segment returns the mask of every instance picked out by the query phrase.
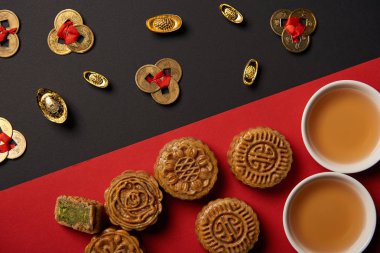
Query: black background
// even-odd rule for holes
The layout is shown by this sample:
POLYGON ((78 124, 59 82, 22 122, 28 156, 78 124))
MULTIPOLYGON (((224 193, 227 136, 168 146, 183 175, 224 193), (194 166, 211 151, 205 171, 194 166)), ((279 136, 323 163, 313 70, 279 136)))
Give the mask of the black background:
POLYGON ((379 36, 379 1, 348 1, 344 0, 324 1, 247 1, 228 1, 243 13, 246 23, 240 26, 228 22, 220 13, 218 7, 221 2, 208 0, 188 1, 172 1, 122 0, 116 1, 82 0, 55 1, 51 0, 28 1, 7 0, 0 2, 0 9, 10 9, 18 15, 21 25, 18 35, 21 45, 17 54, 9 59, 0 58, 0 117, 6 117, 12 124, 14 129, 21 131, 27 137, 28 147, 26 152, 20 159, 0 164, 0 190, 17 184, 170 130, 281 91, 359 63, 378 57, 380 52, 379 36), (134 78, 136 70, 142 65, 155 62, 164 57, 173 57, 181 63, 184 75, 180 82, 181 92, 179 100, 171 106, 162 106, 155 103, 148 94, 141 92, 135 85, 134 78), (47 45, 47 38, 57 12, 70 7, 79 12, 95 34, 95 45, 88 53, 59 56, 51 52, 47 45), (298 55, 286 51, 279 37, 273 33, 269 25, 269 18, 275 10, 282 8, 294 9, 305 6, 314 12, 318 21, 318 28, 311 38, 311 45, 305 53, 298 55), (36 103, 35 92, 40 86, 54 90, 63 96, 69 108, 69 119, 64 125, 53 124, 44 118, 36 103), (145 26, 145 20, 152 16, 165 13, 173 13, 182 17, 184 24, 180 31, 172 34, 159 35, 151 33, 145 26), (244 66, 250 57, 260 61, 259 77, 251 88, 244 86, 241 79, 244 66), (83 70, 93 70, 103 74, 111 81, 110 89, 102 90, 88 85, 82 78, 83 70))

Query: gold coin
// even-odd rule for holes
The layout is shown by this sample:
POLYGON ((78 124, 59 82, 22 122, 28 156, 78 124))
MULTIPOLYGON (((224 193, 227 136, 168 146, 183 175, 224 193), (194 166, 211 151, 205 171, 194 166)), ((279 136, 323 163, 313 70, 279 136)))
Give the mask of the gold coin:
POLYGON ((62 97, 57 93, 51 90, 43 88, 41 88, 37 90, 37 103, 43 114, 47 119, 55 123, 60 123, 58 124, 65 122, 67 118, 68 112, 66 104, 62 97))
POLYGON ((8 159, 15 159, 20 157, 21 156, 22 156, 26 149, 26 140, 24 136, 18 131, 17 130, 13 130, 12 140, 13 140, 17 145, 8 152, 8 159))
POLYGON ((282 42, 286 49, 291 52, 296 53, 300 53, 306 50, 308 47, 310 43, 310 36, 303 35, 299 36, 299 42, 293 42, 293 40, 290 34, 288 34, 286 30, 284 30, 281 37, 282 38, 282 42))
POLYGON ((290 16, 288 17, 293 17, 300 18, 305 20, 305 29, 303 33, 303 35, 309 35, 313 33, 316 28, 317 24, 317 21, 315 16, 310 10, 302 8, 300 8, 291 12, 290 16))
POLYGON ((107 87, 109 83, 107 78, 104 76, 100 74, 93 71, 84 71, 83 74, 83 78, 89 83, 96 87, 101 88, 105 88, 107 87))
POLYGON ((178 96, 179 98, 180 89, 178 83, 173 79, 171 79, 168 88, 168 92, 164 93, 166 92, 163 93, 163 90, 159 90, 153 93, 151 93, 152 98, 158 103, 163 105, 167 105, 172 103, 177 100, 178 96))
POLYGON ((154 76, 161 71, 161 69, 155 65, 150 64, 142 66, 138 69, 135 75, 135 80, 136 84, 139 88, 141 90, 148 93, 156 92, 160 90, 160 87, 155 83, 149 83, 145 78, 149 75, 154 76))
POLYGON ((243 19, 243 15, 233 7, 227 4, 224 3, 220 5, 219 8, 223 16, 231 22, 236 23, 242 23, 244 18, 243 19))
POLYGON ((291 12, 290 10, 286 9, 282 9, 275 11, 272 15, 270 19, 270 25, 272 29, 277 35, 281 36, 284 29, 283 25, 282 25, 285 20, 287 20, 291 12))
POLYGON ((70 53, 71 53, 71 51, 67 46, 66 44, 62 44, 58 42, 59 40, 57 33, 57 30, 53 28, 49 33, 47 38, 47 42, 49 47, 51 51, 59 55, 66 55, 70 53))
POLYGON ((60 11, 55 18, 54 22, 54 26, 57 31, 58 31, 61 26, 67 21, 69 20, 73 22, 74 25, 83 25, 83 20, 81 16, 77 11, 70 9, 66 9, 61 11, 60 11))
MULTIPOLYGON (((13 130, 12 126, 10 122, 4 118, 0 117, 0 130, 1 130, 0 132, 3 132, 10 137, 12 137, 13 130)), ((1 140, 0 142, 1 144, 1 140)))
POLYGON ((258 62, 254 59, 250 59, 247 63, 244 69, 243 74, 243 83, 246 85, 252 85, 257 76, 258 68, 259 67, 258 62))
POLYGON ((73 27, 75 27, 83 38, 84 39, 80 42, 75 42, 67 45, 68 48, 72 51, 76 53, 84 53, 91 49, 94 43, 94 35, 92 31, 88 26, 84 25, 76 25, 73 27))
POLYGON ((167 68, 171 69, 171 77, 178 82, 181 79, 182 75, 182 70, 180 64, 175 60, 171 58, 162 58, 154 64, 162 70, 167 69, 167 68))
POLYGON ((170 14, 164 14, 152 17, 147 20, 146 21, 146 27, 151 31, 157 33, 168 33, 173 32, 179 29, 182 25, 182 20, 178 15, 170 14))
POLYGON ((3 21, 8 21, 9 27, 6 28, 12 29, 15 28, 17 29, 16 32, 17 33, 20 24, 17 15, 13 12, 9 10, 0 10, 0 22, 3 21))
POLYGON ((19 40, 17 35, 15 34, 9 34, 7 38, 8 38, 8 46, 0 46, 0 57, 7 58, 12 56, 18 51, 19 45, 19 40))
POLYGON ((0 163, 4 161, 7 157, 8 155, 8 151, 5 152, 1 153, 0 154, 0 163))

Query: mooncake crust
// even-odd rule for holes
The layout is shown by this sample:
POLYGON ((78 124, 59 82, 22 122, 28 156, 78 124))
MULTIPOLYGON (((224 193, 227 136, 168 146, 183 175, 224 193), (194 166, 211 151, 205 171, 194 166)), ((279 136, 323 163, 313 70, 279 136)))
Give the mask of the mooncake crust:
POLYGON ((229 165, 236 178, 245 184, 255 188, 266 188, 271 187, 281 182, 287 175, 291 168, 292 160, 292 150, 289 143, 286 140, 279 132, 268 127, 259 127, 257 128, 252 128, 242 132, 238 135, 234 137, 227 154, 229 165))
POLYGON ((149 226, 154 224, 157 220, 159 215, 162 211, 162 206, 161 202, 163 198, 163 194, 159 188, 157 181, 151 175, 144 171, 135 171, 129 170, 124 172, 120 175, 113 179, 109 187, 105 192, 105 209, 112 224, 121 226, 124 229, 128 231, 133 230, 142 230, 149 226))
POLYGON ((195 230, 198 240, 207 251, 211 253, 245 253, 250 251, 258 240, 260 230, 259 226, 260 226, 257 216, 253 209, 243 201, 235 198, 226 198, 222 199, 219 199, 209 202, 201 211, 198 215, 195 225, 195 230))
POLYGON ((182 138, 173 140, 165 145, 161 150, 155 164, 155 171, 154 175, 162 188, 172 196, 180 199, 187 200, 199 199, 209 193, 209 192, 213 187, 217 179, 218 170, 217 161, 213 153, 206 144, 201 141, 191 137, 182 138))
POLYGON ((85 249, 85 253, 103 253, 107 252, 114 253, 143 253, 143 251, 140 247, 137 238, 131 235, 125 230, 117 230, 113 228, 108 228, 102 232, 99 236, 94 236, 86 247, 85 249))

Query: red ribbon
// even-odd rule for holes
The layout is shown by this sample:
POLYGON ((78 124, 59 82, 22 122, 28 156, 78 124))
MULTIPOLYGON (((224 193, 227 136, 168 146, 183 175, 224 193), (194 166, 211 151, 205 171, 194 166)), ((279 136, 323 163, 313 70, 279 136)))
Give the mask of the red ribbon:
POLYGON ((170 83, 171 76, 170 69, 165 69, 161 71, 154 76, 153 76, 150 74, 144 79, 150 83, 156 83, 160 88, 161 89, 168 87, 170 83), (162 81, 161 79, 162 77, 162 81))
POLYGON ((6 40, 8 35, 11 34, 15 34, 17 30, 17 28, 13 28, 9 30, 8 30, 4 27, 0 25, 0 43, 4 42, 6 40))
POLYGON ((15 143, 11 143, 12 141, 11 137, 10 137, 6 134, 3 132, 1 132, 0 135, 0 141, 4 143, 0 145, 0 153, 3 153, 8 151, 14 148, 16 145, 15 143))
POLYGON ((299 36, 302 35, 305 29, 305 26, 300 22, 300 18, 293 17, 289 17, 291 18, 288 18, 286 23, 284 27, 287 33, 292 36, 293 42, 297 43, 301 40, 299 40, 299 36))
POLYGON ((77 41, 80 35, 80 34, 76 28, 74 26, 72 21, 66 21, 66 22, 62 24, 57 33, 57 36, 61 39, 63 39, 65 44, 67 45, 73 43, 77 41))

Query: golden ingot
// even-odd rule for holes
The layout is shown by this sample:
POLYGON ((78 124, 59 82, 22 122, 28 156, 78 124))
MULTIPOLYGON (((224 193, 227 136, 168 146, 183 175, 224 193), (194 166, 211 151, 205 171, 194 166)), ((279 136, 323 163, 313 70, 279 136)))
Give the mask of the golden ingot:
POLYGON ((53 28, 50 32, 48 36, 47 41, 49 47, 51 51, 59 55, 66 55, 72 52, 71 51, 67 46, 68 45, 59 43, 59 39, 57 34, 57 30, 53 28))
POLYGON ((291 13, 291 11, 287 9, 282 9, 275 11, 272 15, 270 19, 270 25, 272 29, 277 35, 281 36, 284 29, 283 24, 288 18, 291 13))
POLYGON ((83 25, 83 20, 81 16, 77 11, 70 9, 66 9, 61 11, 56 15, 54 22, 54 26, 57 31, 58 31, 61 26, 67 21, 69 20, 73 22, 74 25, 83 25))
POLYGON ((17 28, 16 33, 18 32, 19 26, 20 25, 19 20, 16 14, 13 12, 9 10, 0 10, 0 22, 5 21, 7 21, 10 29, 17 28))
POLYGON ((307 36, 303 35, 299 36, 299 42, 294 42, 292 36, 285 30, 284 30, 281 37, 282 39, 282 43, 287 50, 293 53, 300 53, 306 50, 308 47, 310 43, 310 36, 307 36))
POLYGON ((178 96, 179 98, 180 89, 178 83, 172 78, 170 81, 169 85, 167 88, 166 93, 165 90, 159 90, 153 93, 151 93, 152 98, 158 103, 163 105, 167 105, 172 103, 177 100, 178 96))
POLYGON ((138 69, 135 75, 135 81, 138 88, 144 92, 151 93, 156 92, 160 90, 160 88, 155 82, 149 83, 146 79, 147 76, 150 75, 154 76, 161 71, 161 69, 155 65, 149 64, 143 66, 138 69))
POLYGON ((17 130, 13 130, 12 140, 16 143, 16 146, 9 150, 7 159, 16 159, 23 155, 26 149, 26 145, 27 146, 25 137, 18 131, 17 130))
POLYGON ((227 4, 224 3, 220 5, 219 8, 223 16, 231 22, 236 23, 242 23, 244 18, 243 19, 243 15, 233 7, 227 4))
POLYGON ((78 53, 84 53, 91 49, 94 43, 94 35, 92 31, 88 26, 84 25, 74 25, 74 26, 78 31, 83 38, 84 39, 80 42, 76 42, 66 45, 71 51, 78 53))
POLYGON ((302 19, 306 20, 305 21, 305 29, 302 35, 306 35, 305 36, 312 34, 316 28, 317 24, 317 21, 315 16, 310 10, 302 8, 300 8, 291 12, 290 16, 288 17, 293 17, 300 18, 302 22, 302 19))
MULTIPOLYGON (((0 133, 3 132, 7 135, 7 136, 12 137, 13 129, 11 124, 7 119, 0 117, 0 131, 1 129, 0 133)), ((1 140, 0 142, 1 144, 1 140)))
POLYGON ((55 123, 59 123, 60 124, 66 121, 68 113, 68 110, 65 102, 61 96, 57 93, 51 90, 43 88, 39 88, 37 92, 37 102, 44 116, 49 120, 55 123))
POLYGON ((100 74, 93 71, 84 71, 83 74, 83 78, 89 83, 96 87, 101 88, 105 88, 107 87, 109 83, 107 78, 104 76, 100 74))
POLYGON ((252 85, 256 78, 258 71, 259 64, 258 63, 255 59, 250 59, 247 63, 244 69, 243 76, 243 83, 246 85, 252 85))
POLYGON ((178 15, 170 14, 164 14, 152 17, 147 20, 146 21, 146 27, 151 31, 157 33, 168 33, 173 32, 179 29, 182 25, 182 20, 178 15))
POLYGON ((179 82, 182 76, 182 70, 180 64, 175 60, 171 58, 162 58, 154 64, 162 70, 169 68, 170 68, 171 74, 171 79, 172 77, 175 81, 179 82))

